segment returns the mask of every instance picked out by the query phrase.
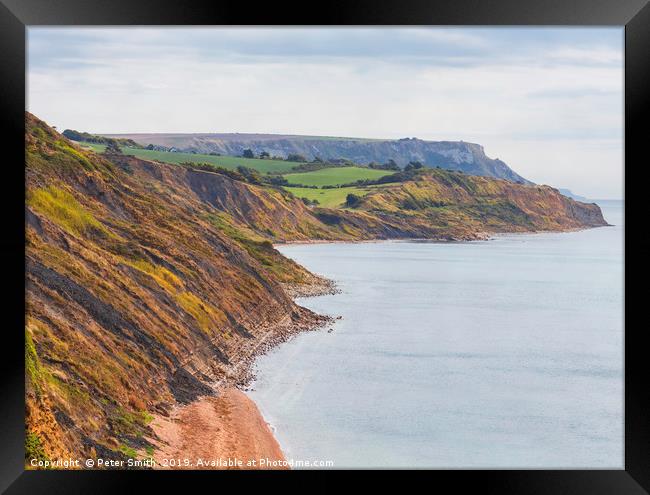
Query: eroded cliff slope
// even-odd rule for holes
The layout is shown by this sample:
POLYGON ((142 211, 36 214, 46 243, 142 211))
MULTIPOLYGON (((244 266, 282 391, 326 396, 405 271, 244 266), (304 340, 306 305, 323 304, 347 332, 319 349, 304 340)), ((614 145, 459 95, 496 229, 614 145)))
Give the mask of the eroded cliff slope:
POLYGON ((382 219, 401 219, 401 223, 424 230, 427 238, 458 239, 471 239, 482 233, 530 232, 539 231, 562 231, 607 225, 597 204, 580 203, 568 198, 549 186, 521 185, 506 181, 439 170, 428 170, 415 179, 398 185, 380 188, 360 199, 355 209, 373 214, 382 219))
MULTIPOLYGON (((156 173, 135 172, 79 149, 36 118, 27 115, 26 299, 27 456, 55 458, 71 454, 81 457, 130 455, 148 447, 144 438, 152 412, 164 413, 173 402, 189 402, 200 394, 211 393, 209 384, 223 377, 244 353, 270 334, 314 325, 320 318, 294 304, 282 288, 280 281, 307 281, 314 276, 277 253, 267 240, 235 230, 210 204, 155 177, 156 173)), ((171 170, 163 167, 163 175, 171 170)))
POLYGON ((212 385, 221 380, 244 380, 234 366, 259 346, 323 322, 322 318, 296 305, 285 290, 286 284, 311 285, 320 280, 275 250, 271 243, 279 241, 388 239, 392 238, 477 239, 485 232, 518 232, 582 228, 606 224, 597 206, 574 202, 548 187, 524 185, 441 170, 428 170, 406 182, 375 188, 348 209, 311 208, 281 189, 253 185, 214 173, 116 155, 108 157, 81 149, 28 113, 26 140, 26 378, 27 382, 26 419, 28 457, 128 457, 147 451, 151 414, 164 414, 173 403, 186 403, 213 391, 212 385))

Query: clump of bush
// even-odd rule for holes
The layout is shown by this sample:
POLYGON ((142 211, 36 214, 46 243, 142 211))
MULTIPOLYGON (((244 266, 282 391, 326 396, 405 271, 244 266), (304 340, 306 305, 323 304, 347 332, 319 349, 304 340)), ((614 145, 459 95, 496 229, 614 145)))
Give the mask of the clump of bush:
POLYGON ((311 199, 304 197, 303 197, 299 199, 307 206, 316 206, 320 204, 320 202, 316 199, 311 199))
POLYGON ((351 193, 346 196, 346 200, 345 205, 347 207, 353 208, 359 205, 361 201, 361 197, 355 194, 351 193))
POLYGON ((260 185, 267 181, 265 180, 257 170, 243 166, 239 166, 234 170, 207 163, 189 162, 182 162, 179 165, 187 169, 205 171, 227 176, 231 179, 252 184, 260 185))

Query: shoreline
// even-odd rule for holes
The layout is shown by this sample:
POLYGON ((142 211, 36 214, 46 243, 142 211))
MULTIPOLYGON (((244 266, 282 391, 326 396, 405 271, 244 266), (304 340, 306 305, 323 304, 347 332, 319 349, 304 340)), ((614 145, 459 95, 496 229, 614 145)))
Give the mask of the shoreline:
POLYGON ((476 232, 476 238, 470 239, 444 239, 422 238, 397 238, 375 239, 349 240, 341 240, 337 239, 329 240, 323 239, 284 241, 272 243, 275 249, 285 246, 304 245, 331 244, 354 244, 377 243, 403 243, 414 242, 438 244, 465 243, 480 242, 493 240, 505 236, 517 236, 566 233, 579 232, 598 228, 611 227, 615 227, 615 224, 607 224, 601 225, 569 228, 557 230, 516 231, 510 232, 476 232))
POLYGON ((395 243, 406 242, 419 242, 442 243, 471 242, 489 240, 492 234, 480 232, 482 233, 477 233, 477 237, 474 239, 443 239, 421 238, 397 238, 375 239, 347 240, 343 240, 335 239, 331 240, 321 239, 305 240, 285 241, 273 243, 273 247, 276 248, 284 246, 302 245, 323 244, 355 244, 378 243, 386 243, 391 242, 395 243))
MULTIPOLYGON (((187 404, 174 403, 168 415, 155 414, 151 423, 152 435, 149 439, 154 446, 154 451, 149 455, 155 462, 154 469, 218 470, 225 469, 255 470, 264 469, 290 469, 290 465, 273 433, 271 426, 264 418, 258 406, 244 391, 255 378, 254 363, 259 356, 303 332, 319 330, 332 323, 335 318, 314 313, 298 305, 299 310, 303 315, 304 321, 294 322, 287 317, 281 321, 269 326, 268 331, 250 348, 243 349, 240 358, 228 369, 223 377, 212 385, 215 394, 201 396, 187 404)), ((313 297, 340 292, 333 281, 317 275, 310 284, 284 284, 283 288, 294 301, 299 297, 313 297)))
MULTIPOLYGON (((252 347, 244 348, 237 362, 228 368, 222 378, 213 384, 214 394, 202 396, 187 404, 175 404, 171 409, 168 416, 155 415, 151 425, 155 437, 150 439, 156 448, 152 456, 156 464, 155 469, 251 469, 290 469, 290 464, 274 434, 271 424, 267 422, 257 405, 245 392, 250 384, 255 380, 254 363, 258 357, 303 332, 319 330, 334 322, 335 318, 317 314, 297 304, 303 318, 298 322, 291 321, 288 317, 270 326, 266 332, 252 347), (181 465, 165 465, 165 460, 182 461, 181 465)), ((481 238, 470 240, 442 240, 409 238, 397 239, 379 239, 352 241, 338 240, 295 241, 276 243, 274 247, 317 244, 338 244, 423 242, 432 243, 465 243, 494 240, 504 236, 564 233, 590 230, 596 226, 564 230, 521 232, 479 233, 481 238)), ((307 284, 282 284, 283 289, 295 303, 297 298, 315 297, 340 293, 335 281, 314 273, 314 278, 307 284)))
POLYGON ((215 396, 207 396, 175 410, 168 418, 156 417, 151 425, 158 439, 155 443, 157 447, 152 456, 158 469, 244 469, 290 469, 278 443, 255 403, 242 391, 235 387, 225 387, 215 396))

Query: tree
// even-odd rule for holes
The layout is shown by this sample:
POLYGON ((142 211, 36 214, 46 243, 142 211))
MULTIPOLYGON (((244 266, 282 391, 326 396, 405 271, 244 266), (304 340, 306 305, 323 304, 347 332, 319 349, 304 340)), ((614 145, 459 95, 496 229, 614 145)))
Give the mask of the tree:
POLYGON ((262 151, 259 156, 261 159, 270 158, 270 154, 266 151, 262 151))
POLYGON ((113 155, 118 154, 122 154, 122 151, 120 147, 114 141, 110 141, 112 142, 109 142, 105 150, 105 154, 113 155))
POLYGON ((266 180, 269 184, 279 186, 285 186, 289 184, 288 180, 284 177, 280 175, 273 175, 267 177, 266 180))
POLYGON ((302 155, 293 153, 289 153, 286 159, 287 161, 298 162, 305 162, 308 160, 302 155))
POLYGON ((69 129, 65 129, 62 134, 67 138, 71 140, 78 141, 82 141, 84 140, 84 136, 79 132, 74 130, 69 129))
POLYGON ((410 161, 406 166, 404 170, 408 171, 413 170, 419 169, 423 168, 423 164, 421 162, 417 161, 410 161))
POLYGON ((250 149, 244 149, 242 155, 242 157, 247 158, 255 158, 255 156, 252 150, 250 149))
POLYGON ((318 200, 316 199, 312 199, 314 200, 304 197, 301 198, 301 201, 307 206, 316 206, 320 204, 318 200))
POLYGON ((347 195, 345 205, 348 207, 353 207, 357 206, 360 202, 361 201, 361 197, 355 194, 351 193, 347 195))
POLYGON ((385 164, 385 168, 389 170, 399 170, 399 166, 397 164, 393 159, 389 159, 385 164))
POLYGON ((245 178, 247 182, 258 185, 262 184, 263 180, 261 176, 257 170, 248 167, 242 166, 238 166, 236 170, 240 174, 245 178))

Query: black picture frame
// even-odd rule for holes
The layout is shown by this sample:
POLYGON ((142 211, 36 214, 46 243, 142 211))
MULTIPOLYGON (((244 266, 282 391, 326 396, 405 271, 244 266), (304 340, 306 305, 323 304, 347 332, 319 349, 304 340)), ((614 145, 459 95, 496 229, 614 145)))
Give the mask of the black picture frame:
MULTIPOLYGON (((0 249, 4 278, 2 352, 2 391, 0 407, 2 426, 0 488, 8 493, 131 493, 139 483, 152 489, 157 482, 172 488, 175 483, 187 490, 187 482, 224 480, 238 475, 239 482, 263 475, 258 473, 193 472, 164 473, 107 471, 49 472, 24 470, 24 366, 22 348, 25 309, 24 286, 24 167, 24 142, 26 62, 25 42, 26 26, 40 25, 394 25, 558 25, 625 26, 625 103, 626 223, 631 229, 625 239, 625 315, 629 314, 625 335, 625 468, 621 470, 462 470, 415 472, 430 479, 426 483, 452 484, 457 492, 470 488, 491 493, 543 494, 548 493, 631 494, 650 492, 650 389, 643 379, 647 374, 645 336, 647 329, 642 312, 647 292, 645 285, 650 237, 644 223, 644 188, 648 188, 648 160, 645 148, 650 87, 650 5, 644 0, 459 0, 452 2, 419 0, 361 1, 333 1, 313 7, 270 2, 257 5, 235 1, 111 0, 0 0, 0 42, 2 57, 0 65, 0 120, 2 124, 2 217, 4 226, 0 249)), ((279 477, 285 482, 322 473, 264 473, 265 478, 279 477)), ((383 480, 385 473, 372 473, 374 480, 383 480)))

